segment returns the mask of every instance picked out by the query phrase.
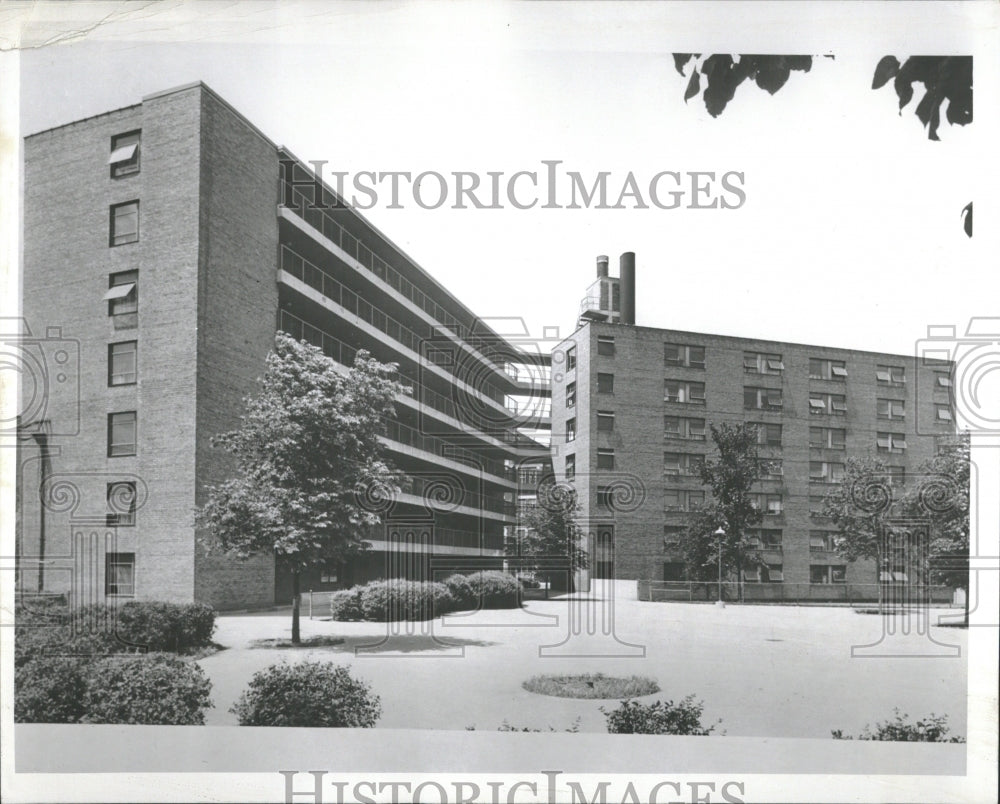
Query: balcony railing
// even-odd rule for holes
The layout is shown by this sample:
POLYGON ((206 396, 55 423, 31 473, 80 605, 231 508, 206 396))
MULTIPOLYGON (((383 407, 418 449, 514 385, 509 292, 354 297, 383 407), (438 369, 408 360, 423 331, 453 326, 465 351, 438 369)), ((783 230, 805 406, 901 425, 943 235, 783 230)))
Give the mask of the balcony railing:
POLYGON ((505 466, 503 462, 485 457, 481 454, 451 444, 443 439, 425 434, 414 428, 394 420, 386 420, 386 436, 393 441, 449 459, 466 464, 475 469, 481 469, 486 473, 509 480, 513 480, 515 470, 505 466))

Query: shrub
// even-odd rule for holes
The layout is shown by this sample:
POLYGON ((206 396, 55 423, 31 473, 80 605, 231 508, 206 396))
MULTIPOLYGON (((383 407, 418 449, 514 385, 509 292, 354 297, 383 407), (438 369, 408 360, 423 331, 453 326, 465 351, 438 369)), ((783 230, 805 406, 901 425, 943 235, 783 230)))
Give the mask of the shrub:
POLYGON ((517 608, 520 604, 520 583, 516 578, 506 573, 498 571, 479 571, 467 577, 473 589, 474 600, 481 600, 481 608, 517 608))
MULTIPOLYGON (((129 601, 117 609, 117 633, 122 640, 150 651, 162 651, 177 652, 209 645, 215 626, 215 612, 211 607, 200 603, 178 604, 155 601, 129 601)), ((99 617, 102 612, 95 612, 99 617)))
POLYGON ((444 579, 443 582, 448 589, 454 601, 455 610, 462 610, 478 608, 478 594, 475 590, 468 576, 460 573, 456 573, 444 579))
POLYGON ((15 723, 78 723, 84 713, 83 699, 86 686, 87 662, 68 657, 34 658, 17 667, 15 675, 15 723))
POLYGON ((675 705, 672 701, 658 701, 647 705, 631 700, 622 701, 618 710, 608 711, 601 707, 601 712, 606 715, 608 733, 619 733, 689 735, 709 735, 714 729, 714 725, 705 728, 700 721, 703 710, 703 702, 695 702, 693 695, 689 695, 675 705))
POLYGON ((84 712, 81 722, 88 723, 143 724, 150 725, 204 725, 204 709, 212 706, 209 696, 211 685, 200 666, 165 654, 150 654, 142 656, 119 658, 105 658, 89 662, 86 688, 82 700, 84 712))
POLYGON ((344 621, 354 621, 363 620, 364 616, 361 601, 362 586, 356 586, 349 589, 336 592, 331 596, 331 616, 333 620, 344 621))
MULTIPOLYGON (((951 728, 947 725, 947 715, 937 716, 932 713, 926 717, 913 723, 909 722, 909 716, 894 709, 894 720, 877 723, 874 731, 867 725, 856 739, 872 741, 907 741, 930 742, 965 743, 965 738, 960 736, 946 737, 951 728)), ((843 734, 842 730, 835 730, 830 733, 836 739, 854 740, 853 736, 843 734)))
POLYGON ((284 664, 273 665, 255 674, 237 702, 230 711, 237 715, 239 724, 243 726, 343 727, 373 727, 381 714, 380 698, 369 690, 368 685, 351 677, 347 668, 331 663, 305 661, 294 665, 284 664))
POLYGON ((363 619, 371 621, 425 620, 431 619, 454 609, 453 598, 444 584, 432 582, 412 582, 399 579, 393 579, 386 581, 373 581, 361 589, 360 597, 363 619))

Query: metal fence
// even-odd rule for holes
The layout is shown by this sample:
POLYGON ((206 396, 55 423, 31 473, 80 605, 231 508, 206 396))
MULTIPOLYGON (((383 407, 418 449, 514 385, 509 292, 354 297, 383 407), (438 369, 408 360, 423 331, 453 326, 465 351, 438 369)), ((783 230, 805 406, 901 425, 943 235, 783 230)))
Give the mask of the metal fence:
MULTIPOLYGON (((954 590, 946 586, 907 584, 879 584, 835 583, 821 584, 799 583, 743 583, 742 597, 739 583, 724 581, 721 585, 722 600, 729 602, 762 603, 835 603, 853 605, 882 603, 894 607, 914 607, 926 605, 949 606, 954 605, 954 590)), ((679 581, 675 582, 639 580, 637 594, 639 601, 711 602, 720 599, 720 584, 711 581, 695 582, 679 581)))

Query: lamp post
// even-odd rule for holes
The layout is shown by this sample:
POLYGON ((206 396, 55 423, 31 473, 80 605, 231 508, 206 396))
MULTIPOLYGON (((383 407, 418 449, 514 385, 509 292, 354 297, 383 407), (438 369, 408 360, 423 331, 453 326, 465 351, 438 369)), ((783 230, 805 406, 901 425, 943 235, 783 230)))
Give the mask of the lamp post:
POLYGON ((718 583, 718 598, 716 605, 720 607, 725 607, 722 592, 722 541, 726 534, 721 525, 714 533, 718 540, 718 573, 717 577, 718 583))

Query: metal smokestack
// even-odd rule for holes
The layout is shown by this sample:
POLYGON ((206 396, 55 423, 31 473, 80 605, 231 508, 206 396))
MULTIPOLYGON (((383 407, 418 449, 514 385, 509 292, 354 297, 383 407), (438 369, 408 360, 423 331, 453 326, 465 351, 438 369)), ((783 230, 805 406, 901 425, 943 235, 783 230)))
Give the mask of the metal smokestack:
POLYGON ((609 274, 609 258, 605 255, 601 255, 597 257, 597 278, 606 278, 609 274))
POLYGON ((624 325, 635 326, 635 252, 625 252, 620 255, 620 317, 619 322, 624 325))

